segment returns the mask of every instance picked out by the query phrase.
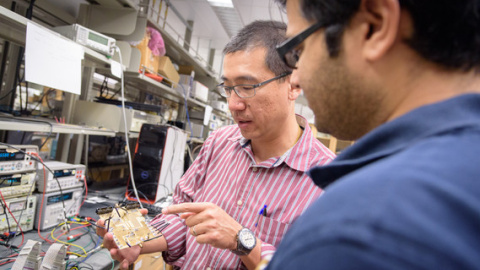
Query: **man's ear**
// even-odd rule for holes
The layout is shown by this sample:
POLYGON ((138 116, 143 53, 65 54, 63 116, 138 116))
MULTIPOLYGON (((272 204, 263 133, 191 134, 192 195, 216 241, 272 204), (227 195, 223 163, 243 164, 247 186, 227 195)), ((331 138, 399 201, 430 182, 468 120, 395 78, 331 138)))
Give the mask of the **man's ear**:
POLYGON ((364 39, 362 51, 363 56, 368 60, 374 61, 385 55, 393 46, 399 34, 399 29, 401 14, 401 9, 398 0, 362 0, 360 5, 359 12, 357 19, 361 20, 363 26, 363 37, 364 39))
POLYGON ((293 70, 292 74, 288 77, 289 82, 288 97, 291 100, 296 100, 300 94, 301 94, 302 90, 299 83, 299 80, 297 72, 299 72, 297 70, 293 70))
POLYGON ((288 96, 290 100, 296 100, 299 96, 303 90, 302 90, 298 84, 292 84, 291 82, 288 96))

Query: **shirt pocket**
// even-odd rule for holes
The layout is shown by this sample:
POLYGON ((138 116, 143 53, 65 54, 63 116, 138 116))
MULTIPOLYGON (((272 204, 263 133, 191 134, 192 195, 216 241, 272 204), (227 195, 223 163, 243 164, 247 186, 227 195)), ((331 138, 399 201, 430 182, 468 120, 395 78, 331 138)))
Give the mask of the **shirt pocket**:
POLYGON ((264 242, 271 244, 276 247, 277 247, 280 242, 285 234, 288 230, 291 224, 282 222, 265 216, 260 216, 257 227, 256 226, 255 232, 256 236, 264 242))

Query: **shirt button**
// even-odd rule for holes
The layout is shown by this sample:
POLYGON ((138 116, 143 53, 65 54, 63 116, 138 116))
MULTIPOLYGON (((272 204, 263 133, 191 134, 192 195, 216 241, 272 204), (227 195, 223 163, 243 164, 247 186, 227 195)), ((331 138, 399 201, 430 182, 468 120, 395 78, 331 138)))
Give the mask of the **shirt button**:
POLYGON ((206 270, 211 270, 212 268, 211 267, 207 267, 206 270))
POLYGON ((257 167, 253 167, 252 170, 253 172, 257 172, 258 168, 257 167))
POLYGON ((240 200, 238 200, 237 203, 237 205, 241 206, 243 202, 240 200))

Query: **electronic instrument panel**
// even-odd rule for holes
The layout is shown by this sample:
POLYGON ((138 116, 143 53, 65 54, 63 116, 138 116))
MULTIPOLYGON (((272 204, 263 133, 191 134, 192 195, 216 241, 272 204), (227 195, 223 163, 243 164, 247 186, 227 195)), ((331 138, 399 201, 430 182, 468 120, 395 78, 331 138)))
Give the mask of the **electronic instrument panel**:
POLYGON ((38 154, 38 147, 35 145, 12 145, 13 148, 2 145, 0 145, 0 175, 5 174, 9 174, 28 171, 32 171, 36 170, 36 161, 25 153, 31 154, 32 153, 38 154), (22 150, 20 151, 14 148, 22 150))

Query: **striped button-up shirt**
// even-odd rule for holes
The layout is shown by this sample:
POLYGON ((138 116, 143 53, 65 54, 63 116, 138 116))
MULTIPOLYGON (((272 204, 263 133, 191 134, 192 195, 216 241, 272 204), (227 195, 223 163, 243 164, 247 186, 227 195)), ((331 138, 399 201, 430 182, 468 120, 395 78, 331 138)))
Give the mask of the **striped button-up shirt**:
MULTIPOLYGON (((242 225, 252 230, 261 241, 261 258, 272 254, 291 224, 322 192, 305 173, 312 166, 324 165, 334 159, 334 154, 314 137, 304 118, 297 116, 297 121, 304 129, 302 136, 295 145, 280 157, 271 158, 256 165, 249 141, 242 137, 239 128, 235 125, 222 128, 213 133, 205 142, 197 158, 179 182, 173 196, 173 204, 188 202, 210 202, 216 204, 242 225), (259 215, 259 210, 267 204, 267 215, 259 215)), ((160 215, 150 223, 154 226, 159 219, 168 220, 171 224, 162 231, 168 245, 168 251, 163 252, 164 260, 168 263, 184 269, 246 269, 239 257, 228 250, 219 249, 208 245, 200 245, 190 233, 183 220, 176 215, 160 215)))

